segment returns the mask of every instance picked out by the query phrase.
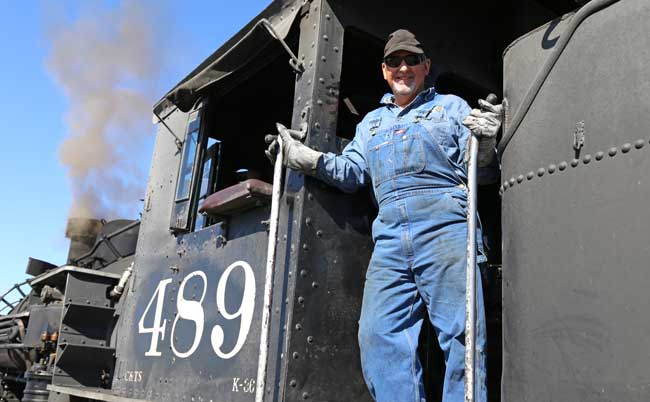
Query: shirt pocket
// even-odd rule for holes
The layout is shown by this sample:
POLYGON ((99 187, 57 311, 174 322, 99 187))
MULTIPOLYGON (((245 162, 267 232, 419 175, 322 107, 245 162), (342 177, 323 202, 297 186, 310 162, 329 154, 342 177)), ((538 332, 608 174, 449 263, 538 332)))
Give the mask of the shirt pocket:
POLYGON ((455 141, 452 137, 454 134, 450 122, 446 120, 440 121, 422 120, 421 123, 424 127, 426 131, 435 142, 444 150, 453 145, 455 141))
POLYGON ((451 122, 446 110, 441 106, 435 106, 420 120, 420 124, 424 127, 431 137, 444 149, 452 145, 454 141, 451 137, 453 135, 451 122))
POLYGON ((376 136, 377 141, 371 141, 369 145, 368 156, 370 168, 370 172, 374 185, 377 186, 388 180, 401 176, 422 172, 425 167, 424 145, 421 136, 416 132, 411 133, 407 132, 392 135, 392 139, 386 141, 384 136, 376 136))

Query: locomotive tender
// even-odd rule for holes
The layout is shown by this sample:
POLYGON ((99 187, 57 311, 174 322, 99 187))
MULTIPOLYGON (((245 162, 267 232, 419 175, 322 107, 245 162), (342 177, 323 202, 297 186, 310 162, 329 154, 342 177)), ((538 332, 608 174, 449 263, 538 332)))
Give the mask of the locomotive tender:
MULTIPOLYGON (((70 220, 66 234, 72 240, 67 263, 61 267, 30 258, 27 272, 34 278, 11 289, 22 299, 12 304, 5 293, 0 319, 0 367, 3 401, 203 401, 207 402, 294 401, 370 401, 359 367, 356 335, 365 271, 372 249, 370 226, 376 212, 370 193, 344 194, 300 173, 286 171, 283 176, 274 276, 269 283, 265 277, 273 168, 264 157, 264 135, 272 131, 277 121, 308 129, 306 144, 323 151, 339 152, 353 136, 355 124, 374 107, 386 89, 379 72, 384 37, 398 27, 408 27, 423 41, 435 67, 430 79, 440 93, 455 93, 472 103, 491 92, 503 95, 507 113, 499 148, 502 168, 501 182, 481 187, 479 201, 490 265, 484 276, 488 325, 488 384, 490 401, 647 401, 650 397, 648 292, 650 249, 650 214, 644 202, 650 194, 650 136, 646 116, 650 106, 650 4, 645 0, 593 0, 580 7, 573 0, 535 0, 484 2, 316 0, 276 0, 162 98, 152 109, 158 131, 141 221, 70 220), (270 326, 262 328, 264 288, 271 290, 270 326), (268 355, 260 360, 263 335, 268 330, 268 355)), ((427 378, 428 401, 439 400, 444 363, 431 328, 423 329, 419 350, 427 378)))

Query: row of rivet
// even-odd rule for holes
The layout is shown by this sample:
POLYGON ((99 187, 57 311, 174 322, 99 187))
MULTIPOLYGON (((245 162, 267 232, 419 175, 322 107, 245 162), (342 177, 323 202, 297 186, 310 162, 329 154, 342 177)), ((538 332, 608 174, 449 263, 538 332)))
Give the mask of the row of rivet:
MULTIPOLYGON (((307 278, 308 274, 308 271, 302 268, 299 273, 301 278, 307 278)), ((305 222, 306 226, 311 227, 313 223, 312 217, 306 217, 305 222)), ((291 379, 289 382, 289 386, 293 388, 297 387, 298 383, 296 379, 291 379)), ((300 305, 304 307, 305 302, 305 298, 303 296, 299 296, 297 300, 300 305)), ((310 335, 306 337, 307 344, 314 344, 314 337, 310 335)), ((303 327, 301 323, 296 323, 294 327, 296 331, 302 331, 303 327)), ((292 354, 292 358, 297 361, 300 357, 300 353, 294 351, 292 354)), ((305 400, 309 399, 310 396, 308 392, 303 392, 301 397, 305 400)), ((307 198, 308 200, 313 201, 314 197, 312 193, 308 193, 307 198)), ((302 249, 306 251, 309 251, 309 246, 304 242, 302 249)), ((321 229, 316 231, 316 236, 321 237, 323 233, 321 229)), ((314 281, 311 285, 314 289, 318 287, 318 283, 314 281)))
MULTIPOLYGON (((300 269, 299 274, 300 278, 304 279, 308 279, 309 274, 306 269, 300 269)), ((304 296, 299 296, 295 299, 301 307, 304 307, 306 301, 304 296)), ((305 217, 305 225, 312 228, 313 222, 312 217, 305 217)), ((290 379, 289 384, 290 388, 295 388, 299 385, 296 379, 290 379)), ((321 123, 317 121, 313 123, 313 128, 317 131, 321 131, 321 123)), ((301 395, 303 400, 308 400, 311 396, 309 392, 303 391, 301 395)), ((318 84, 325 87, 326 83, 326 79, 322 76, 318 78, 318 84)), ((301 356, 299 352, 295 351, 290 355, 294 360, 298 360, 301 356)), ((314 344, 314 337, 310 335, 305 338, 308 344, 314 344)), ((299 321, 294 327, 296 331, 302 331, 303 326, 299 321)), ((320 107, 324 106, 324 101, 318 97, 315 103, 320 107)), ((309 251, 310 247, 308 243, 303 243, 301 249, 304 251, 309 251)), ((307 200, 312 201, 315 199, 312 193, 307 193, 307 200)), ((316 237, 322 237, 323 230, 315 230, 316 237)), ((339 53, 340 49, 338 46, 332 46, 333 53, 339 53)), ((327 56, 323 55, 319 59, 324 63, 328 62, 327 56)), ((322 40, 327 43, 330 38, 326 35, 322 35, 322 40)), ((318 288, 318 282, 312 281, 311 288, 318 288)), ((309 60, 308 65, 310 68, 314 67, 314 60, 309 60)), ((331 18, 331 14, 325 14, 325 19, 329 21, 331 18)), ((313 40, 310 44, 311 48, 315 48, 316 44, 313 40)), ((299 105, 302 100, 299 96, 295 102, 299 105)), ((326 142, 330 140, 329 134, 325 133, 326 142)), ((307 83, 308 87, 312 85, 312 81, 310 78, 307 83)), ((313 29, 317 30, 317 24, 313 24, 313 29)), ((300 57, 304 60, 306 58, 304 54, 300 57)), ((334 95, 330 89, 329 94, 334 95)), ((315 6, 314 11, 318 10, 315 6)), ((312 147, 316 149, 317 145, 312 147)))
MULTIPOLYGON (((580 161, 580 159, 574 159, 568 164, 564 160, 557 165, 551 163, 547 168, 541 167, 535 172, 530 171, 525 175, 519 175, 503 182, 502 186, 500 188, 500 193, 501 195, 508 189, 515 186, 518 183, 522 183, 526 179, 530 181, 535 177, 535 173, 540 178, 547 173, 552 174, 556 172, 556 170, 565 171, 569 165, 574 168, 578 166, 581 162, 585 165, 589 164, 592 161, 592 154, 585 154, 580 161)), ((640 149, 644 147, 646 141, 642 139, 638 139, 633 145, 630 143, 625 143, 621 148, 621 152, 627 154, 633 147, 636 149, 640 149)), ((608 149, 607 154, 611 157, 617 156, 618 150, 615 146, 608 149)), ((602 160, 605 155, 603 151, 599 151, 594 154, 593 158, 597 161, 602 160)))
MULTIPOLYGON (((328 92, 329 96, 337 97, 338 95, 335 90, 330 88, 328 92)), ((321 107, 324 105, 324 101, 320 98, 316 100, 316 104, 321 107)), ((328 143, 331 139, 331 136, 327 131, 324 136, 324 138, 328 143)), ((318 81, 320 85, 325 85, 326 81, 323 77, 319 77, 318 81)), ((328 42, 330 38, 327 34, 322 35, 322 39, 324 42, 328 42)), ((334 53, 338 53, 341 49, 337 46, 333 46, 332 49, 334 53)), ((322 62, 327 62, 327 57, 324 55, 320 57, 322 62)), ((325 17, 327 21, 331 20, 331 15, 326 13, 325 17)), ((302 102, 302 97, 298 97, 296 100, 297 105, 302 102)), ((303 53, 301 56, 301 60, 304 62, 307 56, 303 53)), ((310 68, 313 67, 313 60, 309 60, 308 64, 310 68)), ((313 40, 311 43, 311 48, 315 48, 316 43, 313 40)), ((319 123, 315 123, 315 129, 319 130, 320 126, 319 123)), ((307 85, 312 85, 312 81, 310 78, 307 82, 307 85)), ((313 28, 316 29, 318 24, 313 24, 313 28)), ((312 147, 317 150, 317 146, 312 147)))

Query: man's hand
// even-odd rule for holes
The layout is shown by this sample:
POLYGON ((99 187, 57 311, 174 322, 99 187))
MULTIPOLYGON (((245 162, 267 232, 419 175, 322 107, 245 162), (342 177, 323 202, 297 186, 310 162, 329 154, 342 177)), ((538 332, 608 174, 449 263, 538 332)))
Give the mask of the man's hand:
MULTIPOLYGON (((288 129, 278 122, 276 125, 279 135, 282 139, 283 149, 283 164, 291 169, 301 171, 307 174, 313 174, 317 166, 318 160, 323 154, 304 145, 301 141, 305 139, 306 131, 305 124, 300 131, 288 129)), ((275 163, 276 157, 279 150, 279 144, 277 140, 278 135, 266 135, 265 140, 269 145, 265 153, 271 162, 275 163)))
POLYGON ((479 101, 480 109, 473 109, 470 114, 463 120, 463 124, 476 136, 479 138, 495 138, 501 126, 503 115, 503 104, 493 105, 484 100, 480 99, 479 101))
MULTIPOLYGON (((488 166, 492 161, 495 154, 496 136, 501 126, 503 115, 503 108, 502 104, 493 105, 485 100, 479 99, 480 109, 473 109, 467 117, 463 120, 463 124, 479 139, 478 160, 478 166, 483 167, 488 166)), ((467 152, 464 159, 469 157, 467 152)))

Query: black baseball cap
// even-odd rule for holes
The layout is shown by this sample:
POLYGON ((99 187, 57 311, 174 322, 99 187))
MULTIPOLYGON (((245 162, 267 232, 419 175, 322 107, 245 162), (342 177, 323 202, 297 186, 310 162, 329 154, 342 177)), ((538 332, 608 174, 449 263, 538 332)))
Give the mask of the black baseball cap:
POLYGON ((416 39, 414 34, 404 29, 398 29, 389 35, 387 42, 384 49, 384 57, 385 57, 399 50, 409 51, 415 54, 424 54, 421 43, 416 39))

